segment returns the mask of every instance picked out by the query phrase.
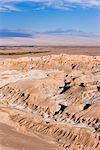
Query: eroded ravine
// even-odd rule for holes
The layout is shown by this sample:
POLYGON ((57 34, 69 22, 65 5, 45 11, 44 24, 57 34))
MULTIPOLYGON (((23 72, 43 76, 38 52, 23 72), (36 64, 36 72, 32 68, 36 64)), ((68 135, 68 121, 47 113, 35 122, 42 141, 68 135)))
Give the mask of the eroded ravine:
POLYGON ((24 128, 25 131, 33 133, 37 133, 41 135, 53 137, 61 147, 70 150, 100 150, 100 57, 78 56, 61 55, 57 56, 53 54, 52 56, 48 56, 33 58, 27 58, 11 59, 0 60, 0 107, 1 111, 3 111, 9 114, 11 120, 17 124, 17 129, 19 126, 22 130, 24 128))

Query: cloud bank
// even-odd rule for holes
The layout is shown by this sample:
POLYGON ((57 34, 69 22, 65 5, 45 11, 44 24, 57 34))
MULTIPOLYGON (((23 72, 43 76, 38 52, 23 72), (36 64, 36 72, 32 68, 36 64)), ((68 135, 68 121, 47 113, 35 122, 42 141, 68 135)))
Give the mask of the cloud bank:
POLYGON ((42 11, 44 9, 52 8, 57 9, 69 10, 71 8, 77 8, 78 6, 82 8, 95 8, 100 9, 100 0, 0 0, 0 11, 19 11, 19 7, 18 9, 16 5, 17 4, 25 2, 23 3, 29 3, 33 4, 32 3, 37 5, 39 6, 35 7, 33 5, 33 10, 40 10, 42 7, 42 11))

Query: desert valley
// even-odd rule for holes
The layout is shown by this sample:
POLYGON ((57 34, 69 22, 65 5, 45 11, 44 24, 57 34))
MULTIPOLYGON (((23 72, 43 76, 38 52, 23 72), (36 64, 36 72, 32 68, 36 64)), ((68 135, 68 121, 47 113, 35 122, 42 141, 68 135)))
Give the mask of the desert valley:
POLYGON ((0 47, 0 150, 100 150, 100 47, 0 47))

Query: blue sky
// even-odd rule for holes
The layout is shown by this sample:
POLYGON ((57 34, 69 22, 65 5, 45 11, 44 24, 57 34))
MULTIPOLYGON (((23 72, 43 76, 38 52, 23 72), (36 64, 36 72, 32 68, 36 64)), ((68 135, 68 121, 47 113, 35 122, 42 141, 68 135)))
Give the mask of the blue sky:
POLYGON ((85 31, 86 32, 100 32, 100 1, 98 0, 86 0, 88 1, 82 0, 56 0, 26 0, 0 0, 0 16, 1 18, 0 29, 24 29, 36 31, 46 31, 59 29, 64 30, 72 29, 85 31))
MULTIPOLYGON (((68 40, 72 38, 74 37, 70 37, 68 36, 74 36, 75 39, 75 34, 79 39, 79 35, 81 40, 84 44, 84 41, 89 41, 90 43, 94 42, 94 44, 97 40, 99 44, 100 42, 100 0, 0 0, 0 38, 3 37, 10 37, 33 38, 33 37, 37 32, 41 34, 48 34, 53 33, 54 35, 52 38, 52 40, 57 32, 60 37, 61 37, 63 42, 65 38, 68 40), (94 39, 89 39, 89 37, 95 38, 94 39), (84 39, 82 39, 83 37, 87 37, 84 39), (63 38, 62 36, 64 33, 63 38)), ((41 38, 42 39, 47 40, 43 37, 40 38, 38 35, 39 43, 41 38)), ((50 38, 50 37, 47 37, 49 42, 50 38)), ((60 38, 56 36, 55 38, 60 38)), ((79 40, 78 38, 76 41, 79 40)))

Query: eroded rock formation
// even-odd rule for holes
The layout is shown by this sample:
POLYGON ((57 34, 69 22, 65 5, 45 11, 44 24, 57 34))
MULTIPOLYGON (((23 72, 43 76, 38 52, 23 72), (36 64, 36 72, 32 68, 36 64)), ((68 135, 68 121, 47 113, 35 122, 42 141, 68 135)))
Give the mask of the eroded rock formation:
POLYGON ((52 55, 50 56, 45 56, 33 58, 28 57, 15 59, 0 59, 0 110, 7 113, 12 121, 16 124, 16 128, 20 128, 26 132, 42 134, 42 135, 47 136, 53 137, 56 141, 63 149, 70 150, 100 150, 100 56, 91 57, 93 56, 84 56, 56 55, 52 55))

